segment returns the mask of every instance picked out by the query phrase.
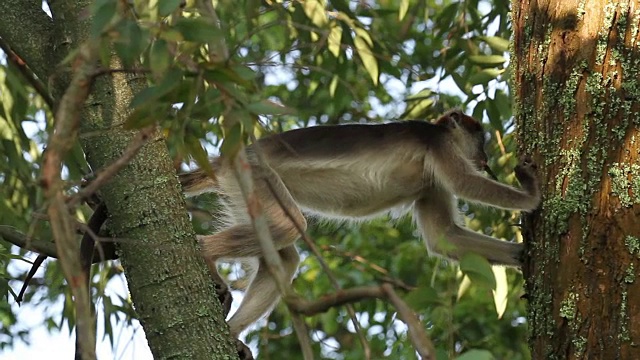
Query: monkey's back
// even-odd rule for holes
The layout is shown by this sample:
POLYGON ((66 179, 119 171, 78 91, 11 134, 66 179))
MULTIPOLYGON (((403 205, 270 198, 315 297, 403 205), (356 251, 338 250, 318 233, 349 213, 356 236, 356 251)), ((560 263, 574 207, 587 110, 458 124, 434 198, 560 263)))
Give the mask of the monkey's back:
MULTIPOLYGON (((295 200, 305 211, 335 218, 358 218, 374 216, 386 210, 407 205, 427 186, 433 186, 432 171, 424 165, 428 163, 429 149, 439 137, 438 133, 447 130, 441 126, 419 121, 370 125, 353 125, 321 126, 294 130, 260 140, 259 142, 271 168, 276 171, 295 200), (331 184, 332 189, 326 189, 326 184, 331 184)), ((253 166, 259 166, 257 160, 253 166)))

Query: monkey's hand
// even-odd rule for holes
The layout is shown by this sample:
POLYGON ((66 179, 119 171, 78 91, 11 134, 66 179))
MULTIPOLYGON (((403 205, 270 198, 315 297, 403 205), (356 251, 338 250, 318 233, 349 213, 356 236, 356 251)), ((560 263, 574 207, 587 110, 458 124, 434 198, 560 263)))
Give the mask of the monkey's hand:
POLYGON ((539 201, 540 199, 539 182, 537 177, 535 173, 537 168, 537 166, 532 162, 530 158, 524 158, 515 168, 515 174, 523 189, 531 196, 539 201))

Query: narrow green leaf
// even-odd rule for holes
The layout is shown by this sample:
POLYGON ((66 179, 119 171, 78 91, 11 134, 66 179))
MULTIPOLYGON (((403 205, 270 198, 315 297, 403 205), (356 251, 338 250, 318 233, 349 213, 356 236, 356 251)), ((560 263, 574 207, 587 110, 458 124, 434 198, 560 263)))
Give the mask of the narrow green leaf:
POLYGON ((305 0, 303 4, 303 8, 306 15, 311 21, 315 25, 320 28, 324 27, 328 21, 325 9, 323 5, 319 0, 305 0))
POLYGON ((488 287, 492 289, 496 289, 496 280, 490 265, 486 258, 474 253, 467 253, 461 257, 459 264, 461 271, 471 279, 473 283, 488 287))
POLYGON ((117 1, 108 1, 100 4, 94 4, 96 5, 93 9, 93 22, 91 26, 91 35, 94 37, 99 37, 105 29, 110 24, 112 19, 115 17, 117 8, 117 1))
POLYGON ((159 77, 163 75, 167 70, 171 64, 172 60, 168 47, 167 43, 164 39, 159 39, 153 43, 151 47, 149 56, 150 56, 149 62, 150 68, 155 77, 159 77))
POLYGON ((498 318, 502 318, 507 306, 508 296, 508 282, 506 272, 506 268, 502 267, 494 266, 492 268, 496 281, 496 288, 493 292, 494 303, 496 308, 496 312, 498 316, 498 318))
POLYGON ((226 129, 223 142, 220 149, 222 154, 229 158, 233 158, 240 148, 240 146, 242 143, 242 126, 240 122, 236 122, 230 129, 226 129))
POLYGON ((499 69, 489 68, 491 69, 485 69, 479 72, 474 74, 468 78, 469 84, 474 85, 486 85, 490 81, 495 79, 504 71, 499 69))
POLYGON ((401 0, 399 7, 399 14, 398 18, 401 22, 403 20, 406 15, 407 12, 409 7, 409 0, 401 0))
POLYGON ((208 155, 197 137, 193 137, 189 136, 184 142, 185 146, 188 151, 189 155, 194 159, 199 168, 203 170, 207 175, 213 175, 213 170, 210 163, 208 155))
POLYGON ((506 60, 503 56, 499 55, 471 55, 473 56, 469 56, 469 60, 473 63, 480 65, 495 66, 503 65, 506 61, 506 60))
POLYGON ((492 353, 486 350, 472 349, 455 358, 455 360, 494 360, 495 358, 492 354, 492 353))
POLYGON ((294 110, 267 100, 256 102, 248 104, 245 107, 248 111, 256 115, 263 115, 272 114, 276 115, 287 114, 294 114, 295 112, 294 110))
POLYGON ((175 10, 179 7, 183 0, 162 0, 158 2, 158 9, 159 15, 164 17, 169 15, 175 10))
POLYGON ((221 31, 208 22, 206 19, 200 18, 181 18, 176 22, 175 27, 182 35, 185 40, 194 42, 207 43, 223 35, 221 31))
POLYGON ((379 85, 378 84, 379 72, 378 64, 377 60, 373 54, 372 48, 373 46, 373 42, 368 32, 361 28, 354 28, 356 35, 354 40, 354 44, 356 48, 366 70, 369 74, 375 86, 379 85))
POLYGON ((508 50, 509 46, 509 40, 501 37, 493 36, 482 36, 484 37, 480 37, 480 39, 487 43, 493 50, 500 52, 504 52, 508 50))
POLYGON ((337 59, 340 55, 341 49, 342 27, 334 23, 332 27, 331 26, 331 31, 328 37, 328 49, 337 59))

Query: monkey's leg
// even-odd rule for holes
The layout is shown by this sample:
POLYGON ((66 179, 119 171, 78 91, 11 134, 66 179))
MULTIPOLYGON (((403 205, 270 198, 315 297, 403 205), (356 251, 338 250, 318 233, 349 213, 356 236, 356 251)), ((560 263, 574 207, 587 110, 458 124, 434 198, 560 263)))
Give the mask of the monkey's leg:
POLYGON ((458 259, 467 252, 474 252, 486 258, 490 263, 518 267, 522 265, 523 248, 522 244, 504 241, 468 230, 455 223, 458 215, 453 196, 445 191, 440 192, 432 192, 428 198, 418 199, 414 206, 414 216, 422 233, 429 251, 455 259, 458 259), (446 243, 443 247, 444 240, 452 245, 454 249, 447 249, 446 243))
MULTIPOLYGON (((272 310, 280 298, 280 293, 275 280, 268 271, 265 261, 261 259, 259 265, 254 274, 250 284, 244 295, 243 301, 237 311, 228 322, 232 335, 236 336, 247 327, 272 310)), ((294 275, 301 260, 295 246, 291 245, 279 250, 285 272, 288 280, 292 281, 294 275)))
MULTIPOLYGON (((299 237, 299 227, 302 231, 306 230, 306 220, 284 184, 275 172, 270 168, 262 166, 254 170, 255 191, 258 196, 263 209, 268 219, 270 231, 276 248, 281 249, 293 244, 299 237)), ((228 175, 221 179, 222 189, 228 200, 228 208, 236 223, 232 226, 211 236, 203 236, 199 237, 205 256, 210 259, 253 257, 262 257, 262 252, 250 219, 244 199, 234 179, 227 179, 228 175)))

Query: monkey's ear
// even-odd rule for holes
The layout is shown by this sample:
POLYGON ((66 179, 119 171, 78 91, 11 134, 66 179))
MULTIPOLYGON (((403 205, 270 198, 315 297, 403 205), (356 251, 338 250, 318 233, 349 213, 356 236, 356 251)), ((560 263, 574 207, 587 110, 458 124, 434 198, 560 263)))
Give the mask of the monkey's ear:
POLYGON ((443 115, 438 119, 436 123, 444 126, 451 129, 454 129, 461 125, 462 120, 464 115, 458 110, 455 110, 448 112, 443 115))

